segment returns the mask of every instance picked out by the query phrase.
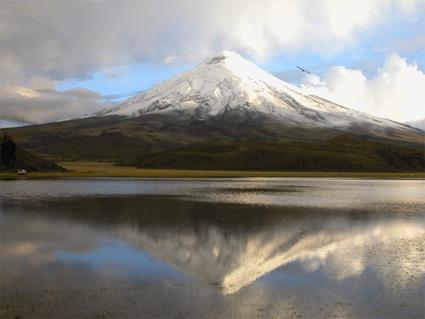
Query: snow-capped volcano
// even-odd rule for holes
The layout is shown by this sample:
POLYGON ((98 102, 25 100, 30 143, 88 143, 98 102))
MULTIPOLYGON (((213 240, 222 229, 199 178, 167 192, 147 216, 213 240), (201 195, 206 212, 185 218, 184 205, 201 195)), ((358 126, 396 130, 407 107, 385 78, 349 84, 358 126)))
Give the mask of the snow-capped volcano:
POLYGON ((61 158, 68 153, 70 161, 76 158, 118 161, 140 167, 153 168, 253 170, 297 170, 400 171, 422 171, 425 165, 423 150, 425 132, 403 124, 376 117, 344 107, 308 93, 297 87, 278 79, 236 53, 225 51, 188 70, 112 108, 85 118, 6 131, 32 150, 61 158), (71 152, 69 145, 74 145, 71 152))
POLYGON ((121 115, 134 117, 147 114, 175 111, 202 119, 224 114, 228 112, 272 117, 288 124, 315 127, 347 128, 354 126, 362 126, 366 124, 394 128, 409 128, 401 124, 388 120, 379 118, 341 106, 319 97, 307 94, 301 89, 277 78, 236 53, 229 51, 224 51, 219 54, 198 65, 194 68, 156 86, 130 99, 111 109, 107 110, 97 115, 121 115))

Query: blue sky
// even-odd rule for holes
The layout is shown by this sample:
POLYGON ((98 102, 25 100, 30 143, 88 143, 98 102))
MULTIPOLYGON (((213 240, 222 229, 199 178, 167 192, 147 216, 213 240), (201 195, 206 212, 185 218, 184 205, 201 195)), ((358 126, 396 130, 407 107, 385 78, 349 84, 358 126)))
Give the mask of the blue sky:
POLYGON ((60 90, 68 90, 74 87, 80 87, 97 92, 113 100, 119 100, 138 93, 151 87, 157 83, 167 79, 179 73, 191 68, 194 64, 186 63, 170 65, 161 63, 159 64, 155 63, 149 64, 132 64, 125 67, 118 67, 112 68, 106 72, 97 72, 91 75, 90 78, 78 81, 72 79, 67 81, 59 82, 57 88, 60 90))
MULTIPOLYGON (((353 44, 338 52, 315 52, 311 50, 284 51, 272 54, 263 61, 255 61, 268 71, 294 84, 298 84, 302 75, 296 68, 297 64, 317 74, 323 73, 329 67, 337 65, 360 70, 369 78, 375 75, 378 68, 382 66, 386 56, 395 51, 411 62, 416 62, 420 70, 425 71, 425 48, 419 47, 410 50, 403 48, 403 44, 413 40, 421 30, 425 30, 425 20, 410 20, 395 15, 394 19, 363 35, 359 35, 359 39, 353 44)), ((199 62, 193 62, 167 64, 155 62, 151 63, 136 63, 118 67, 112 67, 105 71, 93 72, 87 79, 79 80, 72 79, 59 82, 56 87, 60 90, 66 90, 76 87, 80 87, 97 92, 114 100, 118 100, 133 95, 173 76, 189 69, 199 62)), ((248 58, 253 58, 248 54, 243 54, 248 58)))

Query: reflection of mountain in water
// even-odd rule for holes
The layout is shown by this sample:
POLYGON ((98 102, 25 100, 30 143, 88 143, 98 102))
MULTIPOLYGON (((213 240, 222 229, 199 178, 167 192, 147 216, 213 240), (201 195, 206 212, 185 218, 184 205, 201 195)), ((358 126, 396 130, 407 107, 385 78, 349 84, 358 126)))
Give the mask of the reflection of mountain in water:
MULTIPOLYGON (((366 254, 368 247, 379 244, 382 249, 393 248, 396 240, 406 241, 410 246, 397 247, 397 260, 392 260, 392 271, 384 276, 393 278, 395 270, 397 279, 407 273, 411 276, 421 275, 425 272, 422 255, 425 224, 422 214, 415 218, 397 214, 389 218, 382 218, 368 211, 352 213, 342 210, 250 206, 186 201, 163 197, 146 197, 123 198, 87 198, 56 201, 26 207, 24 203, 18 204, 19 208, 7 207, 10 212, 16 209, 18 213, 32 212, 26 216, 24 225, 18 220, 15 226, 9 222, 2 235, 2 251, 6 254, 26 254, 38 262, 54 261, 56 251, 73 252, 76 256, 99 249, 100 239, 106 237, 121 240, 180 271, 201 279, 221 289, 224 294, 232 294, 252 283, 258 278, 292 262, 296 262, 306 271, 322 270, 338 280, 362 273, 366 265, 371 265, 371 257, 366 254)), ((394 253, 380 255, 374 266, 385 264, 385 259, 394 258, 394 253)), ((120 264, 120 260, 110 260, 114 264, 120 264)))
POLYGON ((229 231, 216 225, 204 225, 199 228, 175 229, 171 228, 143 229, 139 231, 126 229, 118 234, 131 244, 158 259, 181 271, 205 280, 212 285, 221 287, 224 294, 231 294, 250 284, 260 277, 286 264, 297 261, 307 270, 314 270, 323 265, 328 256, 333 255, 333 263, 340 262, 341 266, 329 265, 335 276, 339 279, 362 272, 365 266, 361 250, 366 246, 378 243, 387 244, 398 238, 414 238, 425 235, 423 224, 389 221, 374 222, 363 220, 330 219, 319 222, 317 218, 302 218, 297 220, 282 220, 250 230, 229 231), (357 249, 356 256, 347 256, 353 249, 357 249), (338 260, 338 256, 343 256, 343 260, 338 260))

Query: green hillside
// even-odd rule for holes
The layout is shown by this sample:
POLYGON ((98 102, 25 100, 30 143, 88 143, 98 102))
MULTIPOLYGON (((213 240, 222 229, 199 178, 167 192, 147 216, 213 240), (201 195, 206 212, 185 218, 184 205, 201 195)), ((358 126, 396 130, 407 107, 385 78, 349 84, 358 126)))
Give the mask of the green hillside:
POLYGON ((0 144, 0 171, 5 172, 13 172, 20 169, 25 169, 26 171, 39 172, 63 172, 66 170, 52 161, 43 158, 25 150, 17 146, 12 137, 4 134, 2 140, 0 144))
POLYGON ((342 135, 323 142, 309 143, 304 142, 274 143, 270 142, 256 143, 247 142, 222 144, 216 143, 193 144, 183 147, 167 151, 144 155, 129 161, 123 161, 119 163, 145 168, 205 169, 252 170, 322 171, 425 171, 425 158, 423 148, 417 145, 403 146, 371 141, 351 135, 342 135))
MULTIPOLYGON (((425 171, 424 132, 420 130, 400 131, 393 130, 365 129, 358 133, 347 133, 336 129, 299 127, 281 124, 267 118, 259 118, 237 121, 227 118, 213 118, 205 121, 185 119, 179 119, 177 114, 169 115, 148 115, 135 118, 126 118, 114 116, 88 118, 48 124, 0 130, 0 133, 11 135, 21 149, 54 161, 106 161, 137 167, 152 168, 238 170, 333 171, 368 171, 387 172, 417 171, 421 172, 425 171)), ((42 167, 48 167, 47 163, 42 167)))
POLYGON ((17 159, 16 166, 17 169, 26 169, 27 171, 40 172, 61 172, 66 170, 54 162, 50 160, 45 159, 32 153, 18 148, 16 155, 17 159))

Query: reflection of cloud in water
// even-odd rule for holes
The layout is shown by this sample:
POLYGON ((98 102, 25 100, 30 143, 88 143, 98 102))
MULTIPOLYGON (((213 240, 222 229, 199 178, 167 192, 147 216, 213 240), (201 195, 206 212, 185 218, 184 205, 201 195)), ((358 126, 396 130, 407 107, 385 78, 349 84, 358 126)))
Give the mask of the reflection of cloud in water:
POLYGON ((343 239, 339 243, 335 243, 329 251, 312 255, 302 259, 305 268, 313 271, 320 268, 331 277, 340 280, 342 280, 348 277, 360 275, 368 265, 376 268, 387 269, 387 265, 395 264, 390 267, 392 271, 392 275, 396 278, 398 282, 402 282, 405 274, 408 273, 412 276, 417 277, 425 273, 425 266, 422 253, 425 246, 424 238, 425 232, 424 223, 408 223, 401 221, 388 221, 374 225, 370 225, 357 234, 348 234, 347 238, 343 239), (380 252, 379 256, 369 250, 373 247, 379 247, 380 252), (388 249, 392 248, 399 251, 397 256, 396 251, 384 253, 383 250, 388 249))
POLYGON ((55 261, 55 252, 58 250, 68 250, 77 253, 93 250, 98 247, 97 234, 93 232, 93 228, 88 225, 80 223, 66 223, 56 220, 48 220, 42 217, 34 217, 26 216, 25 223, 19 218, 12 218, 9 216, 2 216, 1 239, 0 244, 2 257, 6 260, 11 260, 15 257, 19 257, 26 258, 26 262, 33 265, 42 265, 55 261))
POLYGON ((262 184, 250 184, 251 192, 249 187, 242 190, 232 189, 228 191, 224 188, 213 191, 194 193, 193 196, 196 200, 209 202, 226 203, 234 203, 248 205, 279 206, 292 206, 330 208, 366 209, 373 211, 382 211, 398 209, 411 210, 413 205, 424 205, 423 193, 425 188, 421 181, 413 181, 410 183, 398 183, 393 181, 382 190, 379 184, 374 185, 374 181, 367 181, 365 184, 360 181, 355 181, 349 188, 344 182, 344 180, 334 180, 326 183, 324 187, 311 181, 290 185, 291 189, 285 183, 277 184, 274 190, 263 191, 254 187, 261 187, 262 184))
POLYGON ((105 179, 1 182, 0 217, 0 273, 3 303, 10 306, 6 316, 37 317, 136 317, 143 313, 147 317, 238 318, 262 317, 347 318, 423 318, 423 285, 425 273, 424 253, 425 249, 424 181, 394 181, 327 179, 250 179, 165 180, 105 179))
MULTIPOLYGON (((133 226, 129 222, 113 225, 112 229, 99 228, 80 222, 68 220, 63 224, 61 220, 27 216, 26 222, 22 224, 20 219, 2 218, 6 226, 2 234, 1 248, 3 256, 14 256, 25 257, 30 264, 40 264, 52 262, 57 258, 56 251, 66 251, 74 254, 76 261, 81 253, 89 254, 99 249, 100 243, 110 240, 121 240, 136 248, 132 254, 142 251, 180 271, 204 280, 215 287, 221 287, 223 294, 233 294, 263 276, 278 268, 296 261, 307 272, 320 271, 333 279, 340 280, 360 275, 367 266, 377 269, 382 276, 384 282, 390 279, 401 285, 405 285, 425 272, 423 258, 425 229, 423 219, 384 219, 378 220, 338 218, 330 216, 320 218, 309 215, 294 219, 273 219, 258 227, 229 229, 221 227, 217 224, 203 223, 199 225, 188 223, 183 228, 170 226, 141 225, 133 226), (379 254, 370 247, 379 247, 379 254)), ((111 260, 110 263, 120 265, 120 260, 111 260)))
MULTIPOLYGON (((353 225, 349 223, 323 224, 321 229, 305 220, 301 225, 283 223, 250 233, 238 232, 227 233, 216 227, 207 227, 201 230, 179 230, 159 229, 142 231, 126 228, 118 230, 118 235, 136 247, 163 261, 179 270, 203 279, 212 284, 221 286, 224 294, 235 293, 260 277, 282 266, 292 262, 299 262, 306 271, 315 271, 319 269, 339 280, 361 274, 366 266, 379 267, 381 263, 371 264, 365 255, 368 248, 378 245, 382 248, 391 245, 395 241, 401 239, 421 242, 425 233, 423 225, 401 221, 361 222, 353 225)), ((392 261, 399 264, 392 268, 402 273, 394 274, 399 276, 406 272, 415 277, 424 274, 424 268, 418 247, 405 245, 401 247, 400 256, 392 261)))
MULTIPOLYGON (((40 264, 54 261, 56 251, 68 251, 76 255, 97 250, 101 241, 113 238, 123 240, 132 246, 145 252, 178 270, 202 279, 215 286, 221 287, 224 294, 231 294, 250 284, 260 277, 278 268, 297 261, 306 272, 321 271, 332 278, 340 280, 361 274, 366 266, 385 269, 379 272, 385 277, 407 282, 424 274, 425 268, 423 257, 425 228, 423 222, 407 222, 403 220, 357 221, 330 219, 318 223, 307 218, 293 220, 279 221, 251 231, 241 229, 237 231, 229 231, 218 226, 205 224, 201 228, 187 227, 185 230, 165 227, 134 227, 127 224, 118 225, 106 233, 82 223, 71 223, 67 221, 65 230, 60 222, 37 218, 30 218, 31 222, 20 224, 18 220, 10 220, 2 235, 1 248, 3 256, 25 256, 32 264, 40 264), (377 246, 383 254, 368 256, 368 249, 377 246), (395 249, 391 249, 397 240, 405 242, 395 249)), ((111 260, 111 263, 121 264, 119 260, 111 260)))
MULTIPOLYGON (((45 310, 51 312, 50 305, 74 299, 70 304, 88 307, 87 317, 94 317, 99 313, 105 314, 125 304, 130 315, 144 311, 154 317, 173 317, 179 315, 179 307, 170 305, 182 305, 190 317, 252 317, 258 309, 263 309, 259 317, 286 316, 357 318, 363 313, 372 314, 363 308, 370 303, 368 299, 384 291, 371 305, 380 311, 378 317, 388 318, 393 313, 407 318, 420 317, 421 307, 420 291, 425 272, 423 258, 425 238, 425 222, 423 214, 381 214, 339 211, 233 206, 183 201, 171 198, 89 198, 41 203, 38 208, 21 204, 0 217, 2 225, 0 246, 2 257, 0 270, 9 293, 8 298, 33 291, 34 304, 48 305, 45 310), (398 311, 400 302, 408 306, 398 311), (319 304, 325 308, 320 309, 314 306, 319 304)), ((61 317, 60 306, 55 306, 57 317, 61 317)))

